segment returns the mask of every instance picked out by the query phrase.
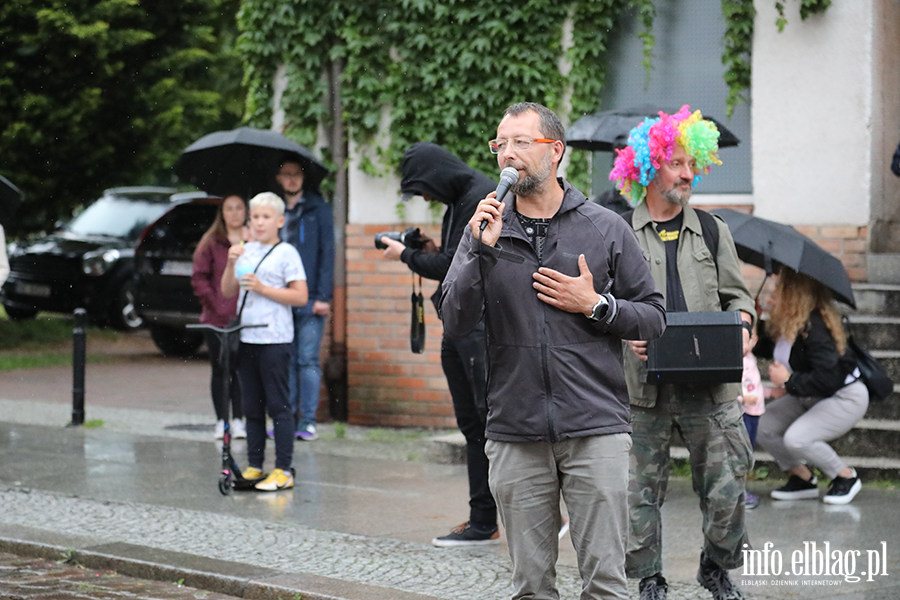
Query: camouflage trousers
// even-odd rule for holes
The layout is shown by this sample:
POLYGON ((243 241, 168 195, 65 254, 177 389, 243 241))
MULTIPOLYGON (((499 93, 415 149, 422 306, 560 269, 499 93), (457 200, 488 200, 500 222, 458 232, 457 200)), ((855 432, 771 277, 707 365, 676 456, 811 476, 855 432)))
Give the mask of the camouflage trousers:
POLYGON ((662 571, 662 523, 660 510, 665 500, 669 475, 670 448, 673 432, 678 432, 689 452, 693 490, 699 497, 703 516, 704 554, 722 568, 730 569, 742 566, 742 545, 749 542, 745 526, 745 478, 753 463, 752 449, 737 401, 716 405, 711 399, 698 397, 683 386, 660 386, 658 401, 653 408, 632 407, 633 444, 629 468, 629 515, 631 528, 626 559, 626 572, 629 578, 644 578, 662 571))

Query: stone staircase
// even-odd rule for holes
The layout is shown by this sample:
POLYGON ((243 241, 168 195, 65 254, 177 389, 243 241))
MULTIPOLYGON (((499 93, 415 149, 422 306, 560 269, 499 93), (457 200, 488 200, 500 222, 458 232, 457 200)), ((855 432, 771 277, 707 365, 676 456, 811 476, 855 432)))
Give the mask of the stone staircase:
MULTIPOLYGON (((851 431, 829 443, 849 465, 857 469, 864 481, 888 480, 900 480, 900 384, 900 344, 900 285, 867 283, 853 285, 858 310, 849 312, 854 339, 871 353, 885 368, 895 383, 894 393, 881 403, 871 403, 865 416, 851 431)), ((756 467, 766 467, 777 476, 780 469, 768 453, 757 450, 755 454, 756 467)), ((686 464, 688 454, 676 435, 670 455, 674 464, 686 464)), ((769 361, 761 360, 759 366, 765 385, 769 361)))
POLYGON ((900 285, 872 283, 853 285, 858 310, 849 314, 854 337, 858 343, 869 350, 885 368, 895 383, 894 393, 881 403, 870 403, 867 413, 854 429, 831 444, 836 451, 868 481, 883 479, 900 480, 900 385, 900 337, 900 285))

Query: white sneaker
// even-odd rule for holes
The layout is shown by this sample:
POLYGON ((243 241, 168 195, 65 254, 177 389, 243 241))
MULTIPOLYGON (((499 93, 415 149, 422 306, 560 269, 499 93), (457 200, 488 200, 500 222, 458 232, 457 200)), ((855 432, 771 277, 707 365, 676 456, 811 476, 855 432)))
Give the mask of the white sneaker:
POLYGON ((315 425, 309 424, 306 428, 298 430, 296 433, 296 439, 304 441, 314 441, 318 439, 318 437, 315 425))
POLYGON ((245 439, 247 436, 244 420, 238 419, 230 422, 230 428, 231 426, 232 439, 245 439))
POLYGON ((215 431, 214 435, 216 440, 221 440, 224 436, 224 420, 217 420, 215 427, 215 431))

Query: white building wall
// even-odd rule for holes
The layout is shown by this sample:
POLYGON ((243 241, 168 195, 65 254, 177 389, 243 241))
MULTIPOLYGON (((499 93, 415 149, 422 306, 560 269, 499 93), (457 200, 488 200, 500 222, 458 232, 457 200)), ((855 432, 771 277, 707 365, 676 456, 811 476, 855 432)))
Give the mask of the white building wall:
MULTIPOLYGON (((350 158, 348 168, 349 191, 348 224, 368 224, 401 223, 401 219, 397 213, 397 206, 400 199, 400 178, 392 172, 379 176, 368 175, 360 169, 362 158, 359 146, 352 141, 349 150, 350 158)), ((405 223, 427 223, 433 220, 429 212, 429 204, 422 198, 416 195, 404 204, 405 223)), ((378 167, 384 171, 384 166, 375 162, 378 167)))
MULTIPOLYGON (((397 212, 397 206, 400 201, 400 178, 391 170, 387 169, 379 160, 374 146, 362 147, 353 141, 350 135, 348 170, 348 224, 422 223, 432 222, 432 217, 429 213, 429 204, 423 198, 416 196, 407 201, 403 207, 405 218, 401 219, 397 212), (377 176, 366 174, 361 167, 365 156, 382 172, 377 176)), ((390 115, 390 107, 383 107, 376 143, 386 147, 390 115)))
MULTIPOLYGON (((814 15, 802 22, 799 15, 799 2, 785 2, 787 25, 780 34, 775 24, 777 16, 772 0, 755 0, 756 16, 752 65, 752 85, 753 193, 749 195, 697 195, 697 204, 753 203, 756 215, 783 222, 806 225, 867 225, 880 209, 890 214, 892 205, 900 204, 900 180, 885 174, 891 156, 883 156, 900 135, 900 62, 900 0, 857 0, 833 2, 823 15, 814 15)), ((361 149, 351 143, 349 167, 349 224, 402 223, 396 209, 399 198, 399 178, 392 173, 372 177, 361 170, 361 149)), ((414 198, 405 205, 405 223, 422 223, 434 220, 424 199, 414 198)), ((379 169, 384 169, 370 147, 364 150, 379 169)), ((388 111, 385 107, 382 130, 387 131, 388 111)))
POLYGON ((777 15, 772 0, 757 0, 752 67, 753 194, 756 215, 783 222, 810 225, 838 224, 859 226, 869 223, 872 192, 873 65, 874 4, 884 0, 859 0, 833 2, 824 15, 813 15, 804 22, 799 17, 799 2, 785 2, 788 24, 780 34, 775 25, 777 15))

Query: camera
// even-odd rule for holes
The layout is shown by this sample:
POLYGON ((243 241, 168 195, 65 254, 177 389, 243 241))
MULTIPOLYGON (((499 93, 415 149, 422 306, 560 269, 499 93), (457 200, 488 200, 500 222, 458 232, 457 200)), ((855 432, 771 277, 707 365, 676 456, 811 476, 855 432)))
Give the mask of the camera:
POLYGON ((402 243, 409 248, 414 249, 423 249, 425 240, 419 228, 411 227, 402 232, 380 232, 375 235, 374 240, 376 249, 384 250, 387 246, 381 242, 381 238, 385 237, 402 243))

